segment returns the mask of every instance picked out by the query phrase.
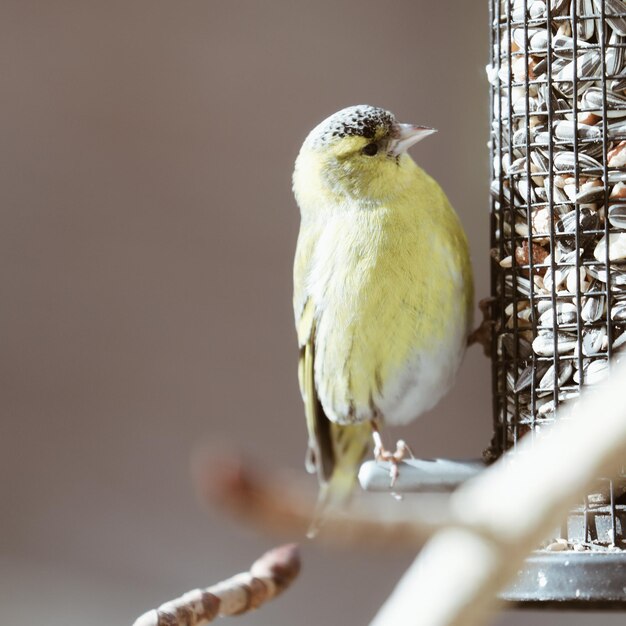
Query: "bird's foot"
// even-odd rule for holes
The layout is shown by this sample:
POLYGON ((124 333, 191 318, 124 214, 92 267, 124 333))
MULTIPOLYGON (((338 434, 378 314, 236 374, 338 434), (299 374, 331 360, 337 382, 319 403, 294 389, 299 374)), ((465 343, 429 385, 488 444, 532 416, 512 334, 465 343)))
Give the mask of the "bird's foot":
POLYGON ((483 318, 479 326, 469 334, 467 344, 469 346, 478 343, 482 346, 484 354, 490 358, 494 323, 491 313, 491 307, 495 300, 492 296, 479 300, 479 308, 482 314, 483 318))
POLYGON ((373 433, 374 444, 374 455, 376 461, 387 462, 391 464, 390 475, 390 487, 394 488, 399 476, 399 463, 406 458, 415 458, 408 444, 403 440, 398 440, 396 444, 396 448, 394 452, 386 449, 382 442, 382 439, 379 432, 376 429, 373 433))

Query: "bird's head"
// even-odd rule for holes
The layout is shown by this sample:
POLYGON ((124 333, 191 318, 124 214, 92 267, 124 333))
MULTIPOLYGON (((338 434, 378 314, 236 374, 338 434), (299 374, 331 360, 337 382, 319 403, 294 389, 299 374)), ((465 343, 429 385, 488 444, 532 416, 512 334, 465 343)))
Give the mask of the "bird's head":
POLYGON ((367 105, 357 105, 340 110, 323 121, 310 132, 303 145, 296 161, 293 181, 295 193, 301 208, 309 196, 326 196, 328 200, 343 201, 355 200, 362 202, 383 200, 393 194, 394 190, 402 186, 402 179, 414 163, 406 153, 407 149, 436 130, 430 128, 397 122, 393 114, 383 109, 367 105))

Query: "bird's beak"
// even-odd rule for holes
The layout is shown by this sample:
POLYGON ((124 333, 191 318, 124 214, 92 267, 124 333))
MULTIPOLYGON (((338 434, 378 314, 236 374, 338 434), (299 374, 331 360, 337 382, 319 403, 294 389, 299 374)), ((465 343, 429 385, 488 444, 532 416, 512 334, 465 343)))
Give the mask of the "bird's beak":
POLYGON ((426 137, 436 132, 433 128, 402 123, 395 123, 392 135, 392 139, 390 147, 390 151, 393 155, 398 156, 406 151, 412 146, 426 137))

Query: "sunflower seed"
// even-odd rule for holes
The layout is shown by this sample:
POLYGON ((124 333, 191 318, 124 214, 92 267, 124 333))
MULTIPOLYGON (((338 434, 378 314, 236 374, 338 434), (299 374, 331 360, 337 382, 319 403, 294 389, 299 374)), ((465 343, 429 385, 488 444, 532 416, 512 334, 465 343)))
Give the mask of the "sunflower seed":
POLYGON ((512 4, 512 8, 511 15, 512 21, 517 22, 524 22, 525 18, 525 4, 524 0, 514 0, 512 4))
MULTIPOLYGON (((560 387, 564 385, 572 376, 574 369, 570 361, 559 362, 558 386, 560 387)), ((539 388, 541 391, 552 390, 555 385, 555 365, 551 365, 541 379, 539 384, 539 388)))
POLYGON ((618 35, 626 36, 626 11, 622 0, 592 0, 595 6, 597 11, 601 13, 602 5, 602 1, 604 2, 604 8, 606 20, 618 35))
POLYGON ((528 359, 532 353, 532 348, 530 342, 520 336, 518 340, 511 334, 502 336, 502 348, 512 357, 516 357, 522 359, 528 359))
POLYGON ((622 301, 615 304, 611 309, 611 320, 618 322, 622 322, 626 321, 626 302, 622 301))
POLYGON ((555 307, 551 307, 540 316, 539 321, 539 325, 545 328, 554 328, 554 319, 556 315, 556 327, 563 325, 576 323, 577 317, 577 310, 575 305, 567 302, 559 302, 555 307))
MULTIPOLYGON (((555 411, 555 404, 554 400, 549 400, 539 408, 539 414, 544 415, 549 415, 555 411)), ((569 400, 577 398, 579 394, 577 391, 566 391, 558 394, 559 404, 569 400)), ((573 377, 576 378, 576 372, 573 377)))
POLYGON ((598 180, 592 181, 583 184, 575 197, 575 202, 579 204, 587 204, 597 202, 604 199, 605 193, 605 189, 598 180))
POLYGON ((586 267, 579 267, 577 272, 574 268, 569 273, 566 278, 566 283, 567 291, 572 294, 575 294, 579 292, 585 293, 588 289, 590 280, 587 279, 586 267))
MULTIPOLYGON (((609 234, 608 245, 609 260, 614 261, 626 259, 626 233, 615 233, 609 234)), ((607 237, 603 236, 596 246, 593 253, 595 259, 601 262, 606 260, 607 237)))
POLYGON ((610 196, 611 199, 626 199, 626 184, 621 183, 617 183, 611 191, 610 196))
POLYGON ((591 50, 579 56, 576 61, 572 61, 565 66, 562 70, 557 73, 555 80, 561 93, 568 97, 573 96, 573 82, 575 73, 578 80, 578 93, 580 94, 590 87, 591 83, 586 80, 582 81, 580 79, 587 79, 596 77, 601 65, 601 55, 595 50, 591 50))
MULTIPOLYGON (((569 59, 573 59, 574 49, 574 39, 571 37, 563 35, 556 35, 552 37, 552 48, 555 55, 562 58, 569 59)), ((585 48, 589 48, 590 44, 580 39, 577 43, 577 51, 584 50, 585 48)))
POLYGON ((565 214, 560 217, 555 226, 556 232, 560 235, 571 235, 569 236, 558 236, 557 243, 562 250, 569 251, 574 250, 576 243, 576 233, 577 223, 579 227, 578 240, 579 247, 584 247, 593 240, 593 235, 584 231, 593 231, 598 228, 600 220, 598 214, 590 209, 581 207, 579 211, 578 221, 577 222, 575 210, 565 214))
POLYGON ((614 351, 620 349, 625 343, 626 345, 626 332, 622 332, 617 338, 615 338, 612 344, 612 348, 614 351))
POLYGON ((594 328, 583 330, 582 347, 583 354, 587 356, 593 356, 600 352, 603 341, 607 334, 606 327, 594 328))
POLYGON ((608 180, 610 185, 620 182, 626 182, 626 171, 610 170, 608 173, 608 180))
POLYGON ((590 39, 593 35, 595 30, 595 21, 585 16, 591 16, 593 13, 593 8, 591 0, 574 0, 571 5, 572 17, 572 23, 574 19, 574 10, 577 17, 577 33, 579 38, 586 40, 590 39))
POLYGON ((546 4, 541 0, 536 0, 529 6, 529 14, 532 19, 537 19, 545 16, 546 12, 546 4))
POLYGON ((616 92, 623 91, 626 87, 626 74, 623 70, 618 75, 616 71, 616 76, 613 80, 609 82, 609 87, 611 91, 616 92))
POLYGON ((534 373, 540 380, 548 369, 548 366, 544 364, 537 364, 537 366, 531 365, 525 367, 519 375, 516 383, 514 387, 514 392, 519 393, 531 387, 534 373))
POLYGON ((581 316, 584 321, 589 322, 594 322, 600 319, 604 311, 605 300, 605 296, 589 296, 586 300, 581 311, 581 316))
MULTIPOLYGON (((609 278, 611 287, 626 287, 626 270, 616 266, 610 266, 609 278)), ((589 275, 604 283, 607 283, 607 272, 603 269, 599 269, 590 266, 586 268, 589 275)))
POLYGON ((609 206, 608 213, 608 218, 611 225, 617 228, 626 228, 626 204, 613 204, 609 206))
MULTIPOLYGON (((590 362, 587 366, 583 368, 583 374, 584 384, 596 384, 602 381, 609 374, 609 366, 608 361, 599 359, 590 362)), ((579 383, 583 382, 581 379, 580 371, 578 369, 574 374, 573 378, 574 382, 579 383)))
POLYGON ((556 154, 554 158, 554 166, 557 171, 574 173, 578 167, 580 173, 584 173, 588 175, 601 175, 603 171, 602 165, 595 159, 580 151, 577 155, 571 151, 564 151, 556 154))
POLYGON ((548 43, 548 38, 546 30, 542 29, 535 33, 530 40, 530 47, 533 51, 534 54, 536 54, 547 51, 548 43))
POLYGON ((568 8, 570 4, 571 0, 548 0, 552 10, 551 12, 553 17, 558 16, 566 12, 567 12, 568 8))
MULTIPOLYGON (((626 139, 626 121, 622 119, 618 119, 609 123, 607 129, 607 135, 609 139, 613 141, 626 139)), ((597 130, 601 133, 601 128, 597 130)))
POLYGON ((544 32, 544 29, 532 28, 528 28, 525 32, 525 28, 514 28, 512 38, 514 43, 521 49, 526 49, 526 41, 530 42, 535 35, 539 33, 544 32))
POLYGON ((602 131, 600 127, 583 124, 574 124, 574 122, 569 120, 563 120, 556 124, 555 132, 557 138, 568 141, 574 141, 576 129, 578 135, 578 139, 601 140, 602 136, 602 131))
MULTIPOLYGON (((555 353, 555 333, 552 331, 544 331, 535 338, 532 344, 533 351, 540 356, 553 356, 555 353)), ((573 351, 577 344, 576 337, 568 333, 556 332, 556 353, 563 354, 573 351)))
MULTIPOLYGON (((584 106, 589 108, 594 113, 599 116, 603 116, 604 100, 602 89, 595 87, 590 87, 584 94, 582 100, 584 106)), ((610 91, 606 91, 606 97, 607 117, 622 117, 626 116, 626 99, 610 91)))

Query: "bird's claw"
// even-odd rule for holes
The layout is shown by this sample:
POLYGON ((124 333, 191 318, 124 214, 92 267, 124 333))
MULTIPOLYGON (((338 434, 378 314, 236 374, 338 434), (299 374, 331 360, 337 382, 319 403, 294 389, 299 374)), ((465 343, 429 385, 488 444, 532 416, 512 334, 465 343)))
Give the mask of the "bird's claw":
POLYGON ((483 317, 479 326, 469 334, 467 342, 468 347, 478 342, 482 347, 484 354, 490 358, 494 324, 491 313, 491 307, 496 299, 492 297, 480 299, 478 305, 483 317))
POLYGON ((391 464, 390 475, 390 488, 394 487, 399 477, 399 465, 401 461, 407 458, 414 458, 413 454, 407 443, 403 440, 398 440, 396 444, 396 448, 393 453, 385 448, 379 435, 375 432, 375 443, 374 452, 375 460, 381 462, 387 462, 391 464))

